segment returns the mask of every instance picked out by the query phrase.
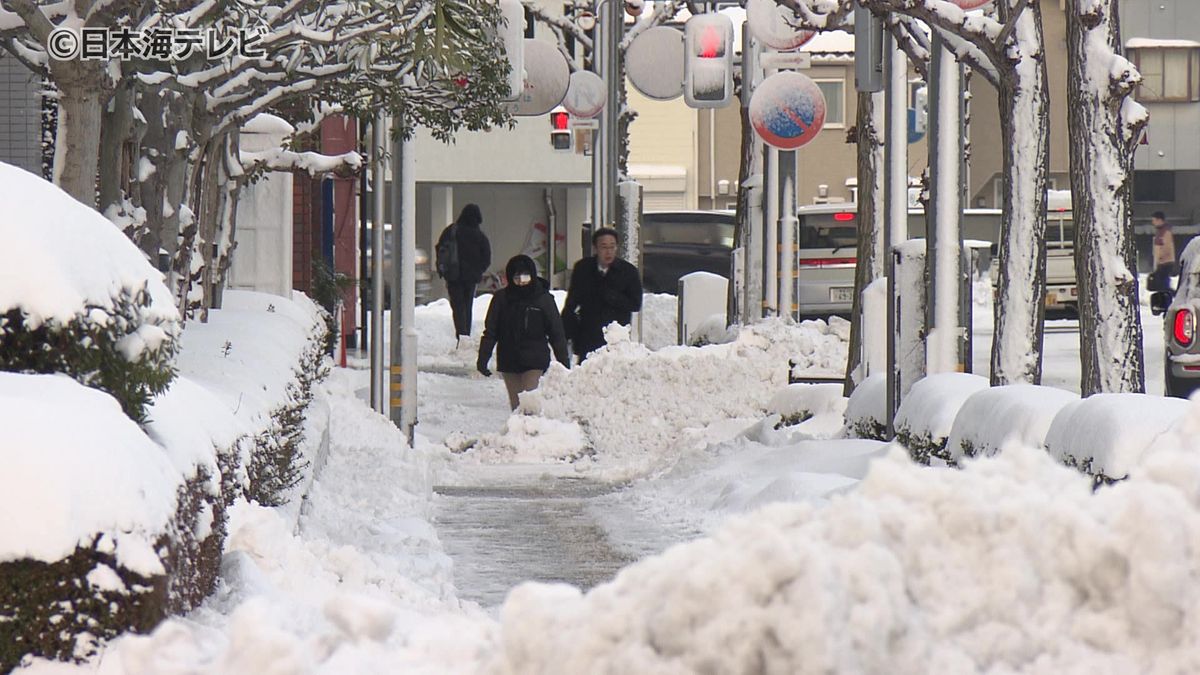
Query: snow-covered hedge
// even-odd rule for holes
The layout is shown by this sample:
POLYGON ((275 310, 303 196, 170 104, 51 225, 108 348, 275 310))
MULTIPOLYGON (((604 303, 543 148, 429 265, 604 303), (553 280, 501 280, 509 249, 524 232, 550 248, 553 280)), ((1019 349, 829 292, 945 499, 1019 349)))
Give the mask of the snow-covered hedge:
POLYGON ((1055 417, 1045 437, 1045 448, 1060 461, 1094 477, 1097 484, 1109 483, 1126 478, 1154 443, 1194 408, 1188 400, 1130 393, 1099 394, 1065 405, 1055 417))
POLYGON ((942 373, 924 377, 916 382, 902 400, 895 419, 896 439, 907 448, 915 461, 929 465, 931 457, 937 457, 948 462, 953 459, 946 451, 946 445, 957 415, 969 397, 989 386, 988 379, 976 375, 965 373, 942 373))
POLYGON ((819 418, 835 419, 840 427, 847 407, 847 399, 842 396, 843 386, 839 384, 811 384, 793 383, 776 393, 767 404, 766 411, 770 414, 777 414, 781 417, 775 428, 794 426, 819 418))
POLYGON ((222 309, 210 311, 208 323, 190 322, 182 336, 182 350, 178 359, 180 373, 195 380, 216 395, 250 432, 253 448, 247 466, 246 496, 265 505, 278 505, 288 501, 310 467, 301 450, 304 417, 313 398, 313 386, 329 373, 325 349, 327 330, 322 309, 300 292, 288 299, 252 291, 225 291, 222 309))
POLYGON ((1 371, 32 373, 65 373, 84 384, 113 394, 129 417, 142 422, 151 397, 165 390, 173 376, 171 361, 179 328, 179 316, 161 274, 150 265, 140 251, 108 220, 41 178, 0 161, 0 199, 5 211, 0 223, 0 327, 0 367, 1 371))
POLYGON ((962 406, 955 418, 945 449, 945 459, 951 463, 958 463, 963 457, 992 456, 1001 451, 1006 445, 1017 442, 1030 447, 1042 447, 1051 424, 1059 411, 1069 404, 1079 400, 1078 395, 1068 391, 1051 387, 1026 384, 1016 384, 985 389, 972 394, 962 406))
POLYGON ((847 430, 849 437, 877 440, 888 440, 887 435, 886 411, 887 403, 887 383, 884 374, 875 374, 868 377, 855 388, 848 400, 845 416, 847 430))
POLYGON ((236 455, 236 434, 221 430, 233 417, 208 417, 204 428, 191 415, 206 412, 203 397, 180 382, 150 409, 156 421, 145 432, 126 416, 114 398, 61 376, 0 373, 0 419, 6 431, 6 442, 0 445, 0 460, 6 484, 0 498, 0 596, 0 672, 6 672, 28 654, 68 661, 93 655, 100 641, 130 630, 147 631, 168 614, 188 610, 213 590, 220 566, 227 499, 221 489, 218 444, 225 443, 225 455, 236 455))

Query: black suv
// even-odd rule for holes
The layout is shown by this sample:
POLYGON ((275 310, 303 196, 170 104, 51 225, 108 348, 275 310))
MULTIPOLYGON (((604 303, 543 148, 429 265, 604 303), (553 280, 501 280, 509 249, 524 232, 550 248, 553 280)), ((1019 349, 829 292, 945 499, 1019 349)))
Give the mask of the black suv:
POLYGON ((680 277, 696 271, 705 271, 730 279, 731 256, 734 246, 735 212, 730 210, 716 211, 661 211, 644 213, 641 228, 643 286, 646 292, 676 294, 680 277))

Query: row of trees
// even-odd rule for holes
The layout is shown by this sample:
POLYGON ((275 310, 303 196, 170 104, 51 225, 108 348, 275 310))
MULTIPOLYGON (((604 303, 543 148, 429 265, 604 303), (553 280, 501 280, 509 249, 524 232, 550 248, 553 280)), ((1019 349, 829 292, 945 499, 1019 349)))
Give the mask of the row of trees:
MULTIPOLYGON (((937 32, 956 56, 997 89, 1003 149, 1002 206, 999 289, 991 363, 993 385, 1040 381, 1045 292, 1045 239, 1049 152, 1049 102, 1042 16, 1039 0, 992 0, 984 14, 963 12, 988 3, 984 0, 861 0, 862 5, 886 21, 886 27, 922 72, 930 59, 930 32, 937 32)), ((1072 192, 1076 225, 1083 394, 1145 390, 1130 207, 1134 147, 1146 123, 1148 114, 1131 97, 1141 75, 1121 54, 1117 0, 1067 0, 1068 98, 1072 192)), ((877 94, 860 94, 858 128, 862 191, 860 222, 878 227, 881 220, 873 209, 883 202, 878 179, 881 101, 877 94)), ((797 26, 817 30, 843 29, 854 10, 855 0, 777 0, 793 11, 797 26)), ((884 272, 878 260, 882 235, 876 229, 859 238, 857 292, 884 272)))
POLYGON ((397 118, 396 132, 407 136, 419 125, 446 139, 459 129, 483 129, 510 121, 499 99, 506 91, 507 67, 492 28, 500 20, 496 5, 465 0, 198 0, 135 2, 128 0, 78 0, 71 2, 0 0, 0 46, 47 81, 58 105, 53 174, 56 183, 81 202, 93 206, 120 225, 152 260, 166 259, 171 287, 185 316, 215 306, 233 252, 238 198, 242 189, 267 170, 339 171, 357 169, 361 159, 354 153, 332 160, 289 147, 273 153, 241 153, 238 133, 244 123, 260 113, 275 112, 297 126, 298 136, 310 131, 328 114, 343 113, 370 120, 382 109, 397 118), (258 34, 261 55, 241 56, 236 50, 214 59, 202 49, 175 61, 136 56, 122 60, 55 59, 46 48, 55 30, 81 27, 226 35, 258 34))

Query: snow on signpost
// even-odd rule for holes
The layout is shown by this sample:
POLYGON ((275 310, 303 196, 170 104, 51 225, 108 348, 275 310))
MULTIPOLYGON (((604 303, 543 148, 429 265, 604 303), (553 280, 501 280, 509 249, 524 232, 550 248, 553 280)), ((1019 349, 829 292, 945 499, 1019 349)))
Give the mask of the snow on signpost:
POLYGON ((758 136, 767 144, 781 150, 795 150, 809 143, 822 129, 826 115, 826 102, 820 89, 812 79, 802 73, 790 72, 780 72, 767 78, 755 89, 750 101, 749 114, 751 123, 758 136))

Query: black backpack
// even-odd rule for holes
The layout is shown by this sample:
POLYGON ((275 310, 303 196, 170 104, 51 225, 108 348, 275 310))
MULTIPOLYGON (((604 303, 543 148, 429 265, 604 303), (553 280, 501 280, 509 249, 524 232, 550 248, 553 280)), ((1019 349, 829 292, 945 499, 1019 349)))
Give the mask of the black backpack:
POLYGON ((439 276, 448 281, 457 281, 460 275, 460 264, 458 251, 457 232, 457 224, 451 224, 445 229, 436 246, 436 269, 439 276))

